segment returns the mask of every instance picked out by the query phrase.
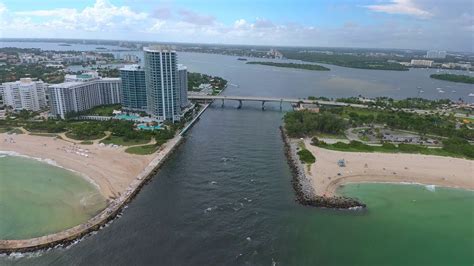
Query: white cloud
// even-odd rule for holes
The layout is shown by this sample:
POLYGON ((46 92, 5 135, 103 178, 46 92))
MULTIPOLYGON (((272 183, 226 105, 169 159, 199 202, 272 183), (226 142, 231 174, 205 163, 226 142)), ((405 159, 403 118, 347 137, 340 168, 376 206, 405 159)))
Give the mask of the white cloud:
POLYGON ((96 0, 94 5, 81 10, 66 8, 60 8, 48 10, 36 10, 15 12, 16 16, 21 18, 38 17, 42 17, 47 21, 37 23, 37 26, 41 26, 47 29, 53 30, 68 29, 80 29, 88 31, 104 31, 111 28, 123 25, 127 25, 147 19, 148 15, 147 13, 132 11, 129 7, 125 6, 118 7, 113 5, 106 0, 96 0))
MULTIPOLYGON (((411 20, 408 24, 396 16, 375 16, 373 22, 365 23, 357 20, 343 22, 338 26, 303 25, 295 23, 283 23, 259 17, 253 19, 241 18, 225 24, 218 20, 214 16, 163 4, 158 5, 146 12, 139 12, 127 6, 115 5, 106 0, 97 0, 94 4, 81 9, 61 8, 46 10, 32 10, 17 12, 8 9, 0 0, 0 37, 63 38, 84 38, 141 40, 171 42, 185 42, 270 45, 339 46, 394 48, 447 49, 472 51, 473 13, 472 9, 466 8, 472 0, 456 0, 457 5, 440 0, 381 0, 372 6, 364 7, 374 11, 395 14, 405 14, 430 20, 411 20)), ((333 12, 338 12, 335 8, 333 12)))
POLYGON ((391 0, 391 2, 386 4, 378 5, 371 5, 365 6, 369 9, 373 11, 391 14, 400 14, 409 15, 421 18, 429 18, 433 14, 425 10, 421 9, 414 4, 412 0, 391 0))

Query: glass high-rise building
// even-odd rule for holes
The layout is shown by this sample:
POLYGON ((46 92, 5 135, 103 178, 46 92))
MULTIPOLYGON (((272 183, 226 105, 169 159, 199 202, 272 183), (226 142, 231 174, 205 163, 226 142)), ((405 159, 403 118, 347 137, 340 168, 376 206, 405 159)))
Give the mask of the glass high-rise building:
POLYGON ((154 46, 150 47, 144 48, 144 63, 147 98, 147 112, 155 117, 159 120, 179 121, 181 112, 178 81, 177 64, 177 54, 170 46, 154 46))
POLYGON ((179 88, 180 94, 179 92, 180 98, 180 102, 181 108, 186 108, 189 104, 187 95, 188 89, 188 88, 187 67, 184 66, 180 64, 178 64, 178 78, 179 88))
POLYGON ((120 74, 122 81, 122 106, 124 110, 137 111, 147 111, 147 95, 145 77, 145 70, 138 65, 127 65, 120 69, 120 74))

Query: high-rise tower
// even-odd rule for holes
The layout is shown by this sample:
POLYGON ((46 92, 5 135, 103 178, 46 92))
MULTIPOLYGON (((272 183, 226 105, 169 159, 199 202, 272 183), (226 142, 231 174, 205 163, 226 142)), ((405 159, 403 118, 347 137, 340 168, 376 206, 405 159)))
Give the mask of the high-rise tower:
POLYGON ((181 112, 178 81, 177 64, 177 57, 176 52, 170 46, 154 46, 150 47, 144 48, 144 63, 147 99, 147 112, 160 120, 179 121, 181 112))

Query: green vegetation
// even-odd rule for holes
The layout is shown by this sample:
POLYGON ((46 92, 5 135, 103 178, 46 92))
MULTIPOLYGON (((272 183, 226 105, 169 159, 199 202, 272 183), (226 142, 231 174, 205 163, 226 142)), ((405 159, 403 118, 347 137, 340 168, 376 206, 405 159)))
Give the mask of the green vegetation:
POLYGON ((151 145, 145 145, 141 146, 129 147, 124 151, 131 154, 144 155, 152 154, 157 151, 160 146, 161 145, 153 144, 149 144, 151 145))
POLYGON ((286 113, 284 117, 285 127, 287 132, 290 137, 299 137, 308 136, 320 133, 338 134, 342 134, 347 124, 340 116, 327 112, 320 113, 316 113, 305 111, 301 111, 297 112, 292 112, 286 113))
MULTIPOLYGON (((442 106, 447 105, 453 102, 449 99, 430 100, 422 98, 409 98, 400 100, 396 100, 388 97, 378 97, 371 100, 373 101, 363 101, 358 97, 351 97, 347 98, 338 98, 334 101, 347 103, 352 104, 365 104, 372 107, 390 108, 401 109, 414 109, 433 110, 442 106)), ((310 97, 307 98, 310 99, 310 97)))
POLYGON ((253 62, 248 62, 245 64, 255 64, 271 66, 289 68, 301 69, 319 71, 329 71, 330 69, 323 66, 318 65, 314 64, 306 64, 286 63, 267 62, 259 61, 251 61, 253 62))
POLYGON ((101 77, 120 77, 120 73, 119 69, 115 68, 100 68, 99 67, 98 72, 101 77))
MULTIPOLYGON (((64 132, 68 129, 66 129, 67 123, 64 121, 48 120, 44 120, 46 121, 41 121, 27 122, 24 127, 29 131, 32 132, 55 133, 59 133, 64 132)), ((21 120, 17 122, 21 123, 21 120)))
POLYGON ((26 65, 8 65, 0 66, 0 83, 7 82, 17 81, 21 78, 28 78, 39 79, 44 81, 48 83, 60 83, 64 81, 64 72, 52 67, 45 67, 44 65, 36 64, 30 64, 26 65))
POLYGON ((108 144, 112 144, 124 146, 128 146, 144 144, 148 143, 151 140, 149 139, 130 139, 125 137, 117 136, 111 136, 101 141, 101 143, 108 144))
POLYGON ((80 143, 80 144, 85 145, 92 145, 93 143, 93 141, 83 141, 81 142, 80 143))
POLYGON ((93 140, 102 138, 105 136, 103 127, 98 127, 96 123, 90 122, 82 122, 84 123, 79 123, 71 125, 71 131, 65 134, 69 138, 71 138, 77 140, 93 140))
POLYGON ((371 124, 383 124, 392 129, 398 129, 412 131, 416 132, 421 135, 430 134, 445 137, 456 137, 474 140, 474 130, 469 129, 466 125, 458 125, 459 128, 456 128, 457 124, 457 119, 453 116, 449 116, 434 114, 428 114, 424 115, 413 113, 398 111, 375 109, 363 109, 357 108, 346 107, 342 108, 328 108, 321 110, 336 114, 344 118, 349 120, 349 124, 353 126, 353 127, 371 124))
POLYGON ((120 110, 121 108, 121 104, 114 104, 110 105, 107 105, 97 106, 85 112, 85 115, 89 115, 106 116, 112 116, 114 110, 120 110))
POLYGON ((436 79, 449 81, 463 83, 474 84, 474 77, 466 75, 447 74, 433 74, 429 77, 436 79))
POLYGON ((310 164, 314 163, 316 160, 316 159, 310 151, 306 149, 302 149, 296 153, 298 154, 298 155, 300 159, 303 163, 310 164))
POLYGON ((210 84, 213 89, 213 94, 217 94, 225 88, 227 84, 227 80, 224 79, 220 77, 207 75, 205 74, 190 72, 188 72, 188 90, 193 91, 201 91, 197 88, 202 84, 210 84))
POLYGON ((392 62, 388 62, 388 58, 372 57, 362 55, 334 54, 319 53, 309 52, 305 52, 293 50, 282 51, 285 58, 291 59, 302 60, 302 61, 322 63, 335 65, 344 67, 355 68, 378 70, 391 70, 404 71, 408 70, 408 68, 398 63, 392 62))
POLYGON ((395 153, 409 153, 444 156, 468 158, 470 159, 474 159, 474 146, 470 145, 467 141, 462 141, 450 139, 443 142, 443 148, 430 148, 421 145, 407 144, 399 144, 397 145, 389 143, 384 143, 380 146, 376 146, 368 145, 358 141, 352 141, 349 143, 338 142, 334 144, 328 144, 321 141, 317 141, 313 140, 312 144, 319 147, 332 150, 351 152, 372 152, 395 153))

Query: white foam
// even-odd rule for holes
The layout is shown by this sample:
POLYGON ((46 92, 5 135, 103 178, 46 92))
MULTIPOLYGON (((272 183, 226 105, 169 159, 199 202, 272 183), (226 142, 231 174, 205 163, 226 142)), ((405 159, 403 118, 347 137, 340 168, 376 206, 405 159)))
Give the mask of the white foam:
POLYGON ((0 156, 12 156, 26 158, 35 160, 41 162, 70 171, 77 174, 81 176, 94 186, 100 191, 100 187, 95 181, 85 174, 68 168, 66 168, 60 165, 55 161, 51 159, 45 158, 41 158, 24 155, 17 152, 11 151, 1 151, 0 149, 0 156))
POLYGON ((436 186, 434 185, 426 185, 425 188, 430 191, 433 192, 435 192, 436 188, 436 186))

